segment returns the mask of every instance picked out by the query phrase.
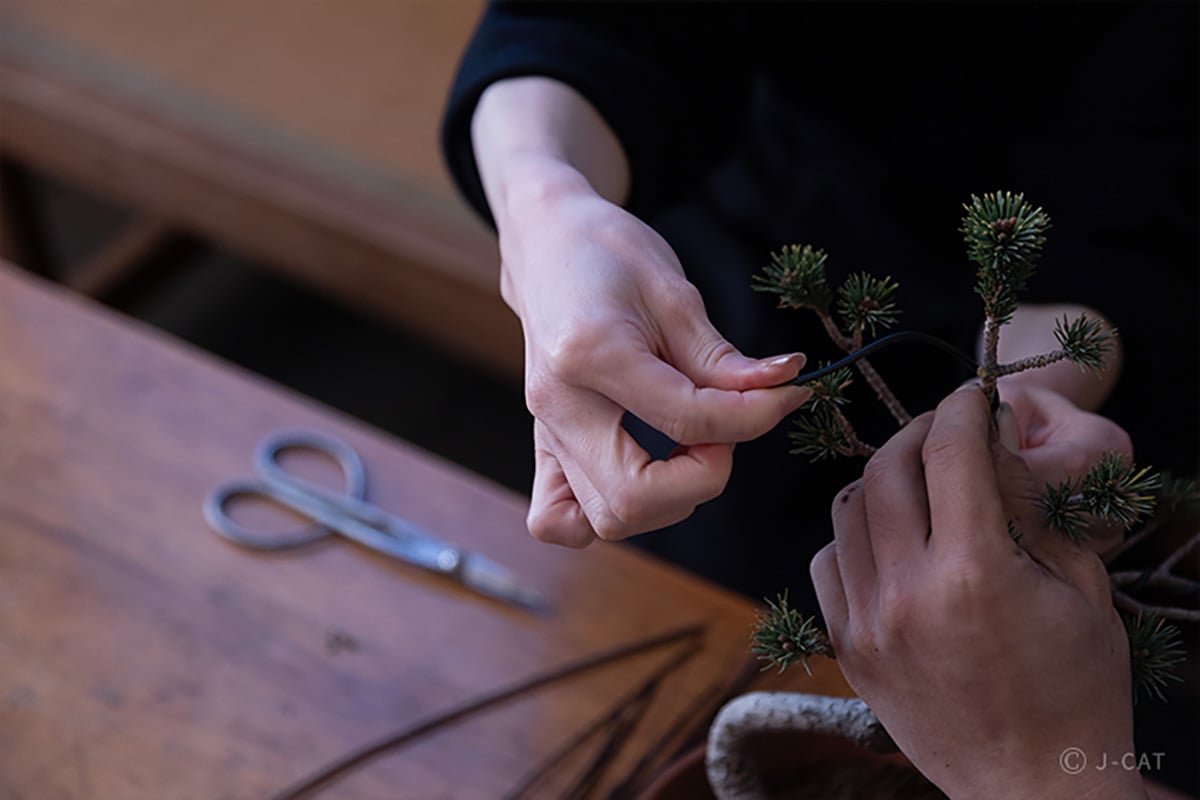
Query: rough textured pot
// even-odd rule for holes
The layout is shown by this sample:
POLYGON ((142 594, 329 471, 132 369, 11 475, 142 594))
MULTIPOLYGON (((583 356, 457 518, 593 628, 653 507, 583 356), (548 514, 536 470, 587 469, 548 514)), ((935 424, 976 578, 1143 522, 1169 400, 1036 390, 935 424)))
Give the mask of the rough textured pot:
MULTIPOLYGON (((840 800, 844 798, 890 800, 920 800, 943 797, 898 753, 882 754, 863 747, 845 735, 787 731, 754 735, 748 742, 752 758, 769 800, 840 800)), ((702 745, 690 752, 664 772, 641 796, 641 800, 714 800, 704 768, 704 749, 702 745)))
MULTIPOLYGON (((840 770, 851 770, 864 777, 869 772, 888 770, 885 779, 901 776, 902 786, 890 794, 881 794, 880 798, 942 797, 932 786, 919 793, 912 792, 911 785, 928 786, 901 754, 882 755, 862 748, 845 737, 809 732, 768 733, 755 738, 753 746, 754 757, 772 800, 827 800, 831 797, 865 799, 864 794, 814 794, 810 787, 814 778, 840 770)), ((705 748, 701 746, 688 753, 665 772, 641 795, 640 800, 713 800, 704 767, 705 748)))

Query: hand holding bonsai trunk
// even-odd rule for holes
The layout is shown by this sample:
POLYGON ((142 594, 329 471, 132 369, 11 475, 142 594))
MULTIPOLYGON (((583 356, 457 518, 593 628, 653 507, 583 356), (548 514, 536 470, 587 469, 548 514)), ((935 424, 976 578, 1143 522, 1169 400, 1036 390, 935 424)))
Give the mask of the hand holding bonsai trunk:
POLYGON ((1078 748, 1092 763, 1133 751, 1128 645, 1121 620, 1112 606, 1106 575, 1099 559, 1045 528, 1034 528, 1017 544, 1009 534, 1008 520, 1034 521, 1040 512, 1027 500, 1036 483, 1020 458, 1002 448, 993 432, 985 397, 971 387, 952 394, 933 414, 923 414, 889 441, 870 461, 863 479, 833 501, 835 540, 813 560, 812 576, 843 674, 913 763, 952 798, 1143 798, 1139 773, 1090 769, 1074 776, 1065 771, 1059 759, 1066 748, 1078 748))
MULTIPOLYGON (((1130 437, 1111 421, 1092 413, 1115 383, 1115 331, 1093 312, 1077 307, 1019 307, 1017 297, 1032 274, 1050 219, 1018 195, 1000 193, 972 199, 962 226, 984 307, 978 381, 945 399, 937 411, 909 422, 876 371, 856 366, 902 428, 881 450, 859 440, 847 412, 850 369, 840 364, 796 380, 813 386, 813 396, 792 435, 796 453, 824 457, 868 455, 864 477, 839 495, 833 506, 835 541, 815 557, 811 573, 830 633, 789 607, 785 595, 771 603, 753 634, 753 652, 781 670, 815 655, 836 656, 859 701, 779 695, 745 696, 725 706, 709 734, 709 783, 722 800, 765 798, 745 745, 757 729, 838 733, 870 748, 894 740, 924 774, 954 798, 1143 798, 1138 772, 1093 769, 1074 774, 1060 758, 1070 748, 1096 763, 1132 752, 1131 696, 1159 695, 1182 656, 1177 630, 1165 619, 1200 620, 1200 610, 1153 604, 1132 595, 1149 590, 1197 594, 1200 583, 1171 572, 1183 555, 1200 546, 1199 532, 1155 568, 1108 573, 1097 552, 1111 562, 1162 525, 1162 515, 1135 530, 1159 503, 1165 514, 1197 498, 1195 483, 1167 480, 1133 465, 1130 437), (999 333, 1014 322, 1011 340, 999 333)), ((813 310, 838 346, 852 352, 898 317, 891 280, 855 275, 837 291, 836 314, 822 251, 794 245, 776 254, 755 288, 778 295, 781 306, 813 310)))

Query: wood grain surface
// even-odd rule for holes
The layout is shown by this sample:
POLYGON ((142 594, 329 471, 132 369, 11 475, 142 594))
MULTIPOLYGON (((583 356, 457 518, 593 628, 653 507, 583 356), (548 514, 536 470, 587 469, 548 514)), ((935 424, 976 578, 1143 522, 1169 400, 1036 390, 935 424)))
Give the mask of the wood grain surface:
MULTIPOLYGON (((744 662, 752 605, 616 544, 575 551, 534 543, 523 527, 526 500, 353 421, 13 269, 0 268, 0 797, 36 800, 198 800, 263 797, 354 747, 467 699, 601 649, 694 621, 711 626, 703 652, 670 678, 605 784, 609 785, 716 679, 733 675, 744 662), (548 597, 554 611, 540 616, 509 608, 341 541, 269 555, 237 548, 209 532, 200 514, 202 498, 215 483, 250 474, 250 455, 260 436, 282 427, 307 427, 340 437, 359 450, 368 470, 370 498, 431 531, 515 568, 548 597)), ((498 798, 538 761, 636 685, 668 655, 659 651, 565 684, 453 727, 368 766, 319 796, 343 798, 498 798)), ((822 662, 809 689, 846 692, 834 665, 822 662)))

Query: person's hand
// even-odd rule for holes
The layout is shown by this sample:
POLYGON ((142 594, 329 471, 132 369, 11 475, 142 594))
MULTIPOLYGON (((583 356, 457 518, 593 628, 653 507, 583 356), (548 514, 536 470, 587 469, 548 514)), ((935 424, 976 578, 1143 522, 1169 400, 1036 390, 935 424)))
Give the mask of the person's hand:
MULTIPOLYGON (((1081 478, 1106 452, 1118 452, 1129 462, 1133 456, 1132 442, 1125 430, 1108 418, 1081 409, 1057 392, 1024 382, 1021 375, 1001 380, 998 385, 1001 400, 1009 406, 999 417, 1001 437, 1009 447, 1020 455, 1037 482, 1037 493, 1041 494, 1047 484, 1056 485, 1065 480, 1081 478)), ((1120 542, 1124 534, 1119 525, 1098 522, 1089 530, 1088 547, 1101 554, 1120 542)))
POLYGON ((531 534, 541 540, 582 547, 597 538, 620 539, 675 523, 723 490, 731 471, 733 444, 760 436, 808 399, 812 390, 796 387, 768 388, 794 378, 805 360, 801 353, 760 360, 744 357, 711 326, 698 291, 686 279, 676 256, 659 234, 579 180, 529 199, 501 228, 502 295, 521 320, 526 343, 526 397, 534 417, 535 473, 528 523, 531 534), (669 458, 653 462, 621 426, 627 410, 681 445, 669 458))
POLYGON ((1095 768, 1132 751, 1132 707, 1128 645, 1123 626, 1113 607, 1106 575, 1098 557, 1031 523, 1039 515, 1024 502, 1034 481, 1022 461, 993 439, 987 402, 978 390, 966 387, 897 433, 868 463, 863 479, 838 495, 833 504, 835 540, 812 561, 812 576, 840 666, 852 688, 869 704, 905 755, 952 799, 1144 798, 1140 775, 1117 767, 1095 768), (1018 545, 1008 531, 1008 520, 1015 520, 1023 535, 1018 545))

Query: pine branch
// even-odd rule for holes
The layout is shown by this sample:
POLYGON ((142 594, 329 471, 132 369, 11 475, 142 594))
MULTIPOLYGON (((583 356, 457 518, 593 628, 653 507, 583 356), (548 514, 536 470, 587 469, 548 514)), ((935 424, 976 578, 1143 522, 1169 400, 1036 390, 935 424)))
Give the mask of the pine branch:
POLYGON ((1188 609, 1146 604, 1121 591, 1115 591, 1113 595, 1114 604, 1117 608, 1131 612, 1156 615, 1169 620, 1200 623, 1200 609, 1188 609))
POLYGON ((1083 368, 1098 372, 1104 369, 1107 355, 1112 349, 1116 336, 1116 329, 1104 330, 1099 320, 1088 318, 1085 313, 1075 320, 1069 322, 1066 316, 1056 322, 1054 334, 1067 358, 1083 368))
POLYGON ((1160 530, 1165 522, 1163 518, 1157 518, 1149 522, 1135 533, 1125 538, 1123 542, 1107 554, 1104 559, 1106 566, 1112 565, 1118 558, 1160 530))
POLYGON ((1105 368, 1107 355, 1112 349, 1116 336, 1116 329, 1104 330, 1100 322, 1082 315, 1077 319, 1069 322, 1065 316, 1056 322, 1054 334, 1062 349, 1024 358, 1005 364, 997 364, 992 373, 997 377, 1048 366, 1061 360, 1069 360, 1079 365, 1081 369, 1089 369, 1099 374, 1105 368))
MULTIPOLYGON (((908 424, 912 418, 883 379, 866 358, 862 358, 854 364, 867 384, 901 427, 908 424)), ((831 340, 847 354, 854 353, 858 349, 853 338, 842 332, 830 313, 817 311, 818 316, 831 340)))
POLYGON ((1200 507, 1200 488, 1195 480, 1184 477, 1180 478, 1164 472, 1160 475, 1162 484, 1159 490, 1156 502, 1156 517, 1171 517, 1179 513, 1190 511, 1200 507))
MULTIPOLYGON (((888 278, 880 280, 864 274, 853 275, 839 292, 839 308, 851 323, 850 327, 857 335, 848 335, 840 329, 830 312, 833 294, 827 282, 826 253, 809 245, 790 245, 771 255, 771 263, 765 267, 762 274, 753 278, 753 290, 778 295, 780 307, 811 309, 816 312, 829 337, 844 352, 851 353, 861 347, 861 330, 868 326, 874 335, 875 326, 885 327, 898 317, 899 310, 889 298, 898 286, 888 278)), ((911 421, 911 417, 878 373, 865 358, 855 364, 866 382, 901 426, 911 421)))
MULTIPOLYGON (((813 390, 813 394, 807 405, 810 410, 814 410, 824 405, 845 405, 849 400, 844 394, 844 390, 852 383, 852 376, 849 367, 844 367, 806 384, 813 390)), ((819 369, 825 365, 818 365, 819 369)))
POLYGON ((1048 484, 1038 504, 1045 516, 1048 527, 1058 532, 1072 542, 1080 543, 1086 540, 1086 532, 1090 522, 1081 497, 1077 492, 1075 484, 1071 479, 1056 485, 1048 484))
POLYGON ((1049 216, 1040 208, 1035 208, 1025 201, 1023 194, 996 192, 977 197, 972 195, 970 204, 964 204, 965 215, 960 229, 968 248, 968 257, 978 265, 976 290, 984 302, 985 316, 1000 325, 1007 324, 1016 309, 1019 297, 1032 273, 1045 241, 1044 233, 1050 226, 1049 216))
POLYGON ((1140 570, 1124 570, 1110 573, 1109 578, 1111 586, 1123 589, 1128 593, 1151 589, 1175 596, 1200 596, 1200 581, 1170 573, 1156 574, 1155 568, 1140 570))
POLYGON ((1152 577, 1164 577, 1170 574, 1176 565, 1185 557, 1190 553, 1200 547, 1200 531, 1197 531, 1192 537, 1170 554, 1152 573, 1152 577))
POLYGON ((822 313, 828 313, 833 297, 826 281, 825 263, 827 259, 825 252, 807 245, 790 245, 771 255, 772 262, 765 267, 761 276, 754 276, 752 288, 757 291, 778 295, 780 307, 807 308, 822 313))
POLYGON ((990 406, 995 406, 997 402, 997 390, 996 386, 999 375, 998 355, 999 333, 1000 328, 1003 323, 990 315, 985 317, 983 332, 983 356, 977 374, 981 382, 981 388, 988 400, 990 406))
POLYGON ((1166 472, 1160 474, 1161 485, 1157 493, 1153 519, 1105 556, 1105 564, 1110 565, 1127 552, 1157 532, 1169 521, 1178 514, 1200 506, 1200 489, 1195 481, 1189 478, 1177 478, 1166 472))
POLYGON ((1023 358, 1016 361, 1003 364, 997 364, 992 373, 996 378, 1044 367, 1069 358, 1067 352, 1061 349, 1047 353, 1023 358))
POLYGON ((1156 491, 1161 486, 1161 477, 1146 467, 1139 469, 1133 464, 1125 465, 1120 453, 1110 452, 1104 454, 1082 479, 1081 490, 1083 505, 1087 512, 1102 519, 1118 522, 1128 531, 1142 518, 1153 513, 1156 499, 1156 491))
POLYGON ((840 428, 844 438, 848 444, 848 451, 842 454, 849 456, 863 456, 868 458, 876 452, 878 448, 861 441, 852 425, 838 407, 831 407, 830 412, 834 420, 840 428))
POLYGON ((1134 698, 1135 704, 1142 692, 1165 702, 1163 691, 1170 681, 1181 682, 1182 678, 1173 671, 1186 659, 1181 641, 1179 629, 1161 617, 1151 614, 1135 613, 1122 613, 1122 617, 1129 639, 1134 698))
POLYGON ((850 454, 852 448, 841 427, 834 418, 830 405, 814 409, 813 413, 797 420, 795 429, 787 433, 794 446, 789 452, 794 455, 806 455, 813 463, 829 458, 834 458, 850 454))
POLYGON ((864 272, 851 274, 838 290, 837 310, 847 328, 855 332, 855 349, 861 348, 861 335, 864 330, 873 338, 877 335, 877 328, 889 328, 899 319, 900 310, 891 298, 898 286, 889 276, 881 279, 864 272))
POLYGON ((1010 321, 1017 308, 1019 297, 1033 271, 1045 240, 1044 233, 1050 226, 1049 217, 1039 208, 1034 208, 1024 200, 1023 194, 1014 195, 1010 192, 997 192, 978 197, 972 195, 970 204, 964 204, 965 215, 960 229, 968 248, 968 257, 978 265, 976 291, 984 303, 983 357, 979 372, 983 391, 991 403, 995 401, 998 357, 999 328, 1010 321))
POLYGON ((833 649, 828 637, 817 624, 815 617, 805 617, 789 606, 786 590, 773 602, 767 598, 767 611, 760 615, 752 634, 751 652, 766 663, 762 669, 766 670, 777 665, 781 673, 798 661, 811 676, 808 658, 815 655, 833 656, 833 649))
MULTIPOLYGON (((852 425, 837 406, 847 401, 838 390, 821 398, 809 409, 810 413, 798 419, 794 430, 787 433, 794 446, 790 453, 794 455, 807 455, 813 463, 828 458, 862 456, 870 457, 877 449, 861 441, 852 425)), ((830 383, 829 378, 837 377, 838 372, 819 380, 830 383)))

